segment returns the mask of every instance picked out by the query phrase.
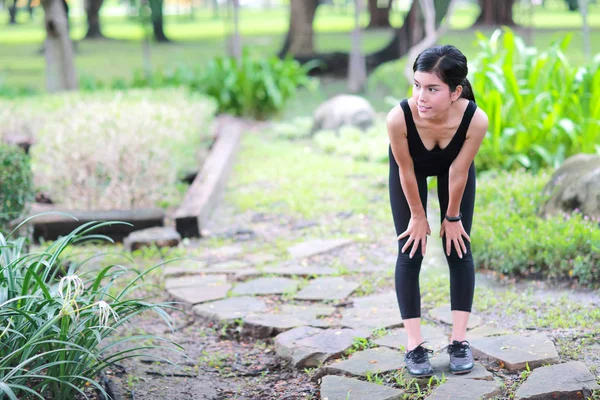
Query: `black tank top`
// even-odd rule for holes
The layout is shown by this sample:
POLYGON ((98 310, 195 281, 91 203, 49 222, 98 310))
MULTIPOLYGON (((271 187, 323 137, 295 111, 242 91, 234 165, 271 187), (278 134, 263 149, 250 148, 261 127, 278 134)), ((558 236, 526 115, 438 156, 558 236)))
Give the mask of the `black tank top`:
POLYGON ((424 145, 418 133, 412 114, 408 99, 404 99, 400 104, 404 112, 407 131, 407 138, 409 147, 409 151, 413 160, 414 168, 416 174, 424 176, 436 176, 447 172, 455 158, 457 157, 465 141, 468 129, 473 116, 477 108, 476 103, 470 100, 459 126, 453 137, 448 145, 442 149, 437 144, 432 150, 428 150, 424 145))

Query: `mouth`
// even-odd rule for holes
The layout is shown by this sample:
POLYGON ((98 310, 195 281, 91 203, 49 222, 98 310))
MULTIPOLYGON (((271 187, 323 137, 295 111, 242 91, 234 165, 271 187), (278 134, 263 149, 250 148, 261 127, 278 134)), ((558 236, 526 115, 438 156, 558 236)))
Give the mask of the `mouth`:
POLYGON ((421 112, 428 112, 426 111, 431 110, 431 107, 427 107, 422 105, 418 105, 418 110, 421 112))

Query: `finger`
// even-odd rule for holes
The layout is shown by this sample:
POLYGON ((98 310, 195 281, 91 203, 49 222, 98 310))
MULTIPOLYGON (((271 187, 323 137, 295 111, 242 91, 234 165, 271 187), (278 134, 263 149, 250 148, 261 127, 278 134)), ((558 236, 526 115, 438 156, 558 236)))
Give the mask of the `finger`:
POLYGON ((470 243, 471 241, 470 236, 466 233, 467 232, 463 230, 462 234, 470 243))
POLYGON ((413 241, 413 239, 414 238, 410 237, 409 238, 403 247, 402 250, 403 253, 406 252, 406 251, 410 246, 413 241))
POLYGON ((426 238, 423 240, 422 247, 422 256, 425 256, 426 252, 427 241, 426 238))
POLYGON ((410 258, 414 258, 413 257, 417 250, 419 246, 420 240, 421 239, 414 241, 410 254, 410 258))
POLYGON ((463 254, 466 254, 467 252, 466 244, 465 243, 462 237, 460 237, 458 238, 463 254))
POLYGON ((446 252, 449 257, 451 250, 451 243, 450 239, 446 236, 446 252))
POLYGON ((431 235, 431 230, 429 226, 428 225, 427 231, 427 235, 431 235))
POLYGON ((460 248, 460 246, 458 242, 458 239, 453 239, 454 246, 456 250, 459 257, 460 258, 462 258, 462 252, 460 248))
POLYGON ((409 233, 407 229, 406 231, 400 234, 397 239, 400 240, 409 235, 409 233))
POLYGON ((444 227, 442 226, 440 230, 440 237, 443 237, 444 233, 444 227))

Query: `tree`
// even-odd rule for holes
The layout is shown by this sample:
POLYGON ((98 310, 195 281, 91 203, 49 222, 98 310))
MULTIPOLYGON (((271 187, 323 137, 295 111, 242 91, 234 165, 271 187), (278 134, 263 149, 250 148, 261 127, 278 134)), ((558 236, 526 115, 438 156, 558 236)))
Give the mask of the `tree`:
POLYGON ((313 33, 313 23, 317 8, 319 4, 319 0, 290 0, 290 20, 288 32, 281 50, 278 56, 282 57, 289 53, 299 56, 309 56, 314 54, 313 33))
POLYGON ((504 0, 500 1, 496 0, 479 0, 479 4, 481 9, 480 13, 473 26, 479 26, 483 25, 492 26, 499 26, 501 25, 512 26, 516 25, 513 19, 513 7, 515 0, 504 0))
POLYGON ((149 5, 151 10, 151 15, 154 37, 157 42, 168 42, 170 41, 166 36, 164 32, 163 25, 163 0, 148 0, 149 5))
POLYGON ((104 0, 85 0, 84 5, 87 17, 88 29, 84 39, 92 39, 105 38, 101 31, 100 23, 99 12, 104 0))
MULTIPOLYGON (((381 49, 366 56, 366 63, 367 73, 373 70, 378 66, 389 61, 395 60, 407 54, 410 49, 425 38, 424 14, 418 1, 413 1, 412 5, 405 18, 402 26, 394 29, 394 35, 388 44, 381 49)), ((293 47, 288 44, 294 41, 294 35, 299 32, 292 29, 292 22, 283 47, 278 56, 282 57, 289 53, 302 63, 315 60, 321 65, 310 72, 314 74, 327 74, 339 76, 343 76, 348 73, 349 59, 349 53, 339 52, 316 54, 313 47, 312 38, 312 20, 315 16, 313 11, 312 17, 304 26, 304 31, 307 37, 310 30, 310 45, 302 48, 303 52, 295 52, 293 47)), ((436 21, 441 21, 448 13, 451 0, 434 0, 435 7, 436 21)), ((294 10, 291 9, 291 22, 295 20, 294 10)), ((302 0, 291 0, 292 2, 302 0)), ((316 0, 306 0, 311 2, 316 0)))
POLYGON ((9 23, 12 24, 16 24, 17 6, 17 0, 13 0, 13 5, 8 8, 9 14, 9 23))
POLYGON ((72 90, 77 89, 78 85, 77 75, 74 64, 73 47, 69 35, 67 15, 63 2, 60 0, 42 0, 41 3, 43 7, 45 15, 45 21, 46 39, 44 45, 44 50, 46 62, 46 78, 47 88, 49 92, 54 92, 64 90, 72 90))
POLYGON ((392 3, 392 0, 384 0, 383 8, 380 0, 368 0, 368 9, 370 16, 370 21, 367 27, 368 29, 371 28, 391 27, 389 20, 389 16, 392 3))

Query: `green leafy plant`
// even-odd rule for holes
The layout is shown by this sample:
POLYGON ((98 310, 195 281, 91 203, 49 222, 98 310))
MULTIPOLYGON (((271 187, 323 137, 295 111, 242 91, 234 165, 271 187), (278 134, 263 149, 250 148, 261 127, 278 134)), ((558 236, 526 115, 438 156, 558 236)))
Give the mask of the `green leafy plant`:
POLYGON ((153 304, 135 296, 142 288, 144 276, 160 265, 139 274, 119 265, 109 265, 99 270, 83 269, 83 263, 70 262, 64 255, 69 246, 86 241, 108 239, 100 235, 93 234, 93 230, 104 225, 90 223, 82 226, 40 251, 25 252, 25 239, 0 235, 0 397, 6 396, 11 400, 24 397, 40 399, 74 399, 79 393, 85 397, 85 386, 94 387, 106 396, 103 387, 95 380, 100 372, 124 359, 140 356, 151 357, 174 364, 169 361, 146 353, 153 348, 166 348, 181 354, 179 345, 155 335, 132 335, 117 339, 110 338, 134 318, 147 311, 155 311, 170 328, 170 318, 164 309, 171 307, 167 304, 153 304))
POLYGON ((33 176, 31 168, 30 158, 23 150, 16 146, 0 144, 0 229, 10 221, 21 216, 28 202, 32 199, 34 194, 33 187, 33 176))

